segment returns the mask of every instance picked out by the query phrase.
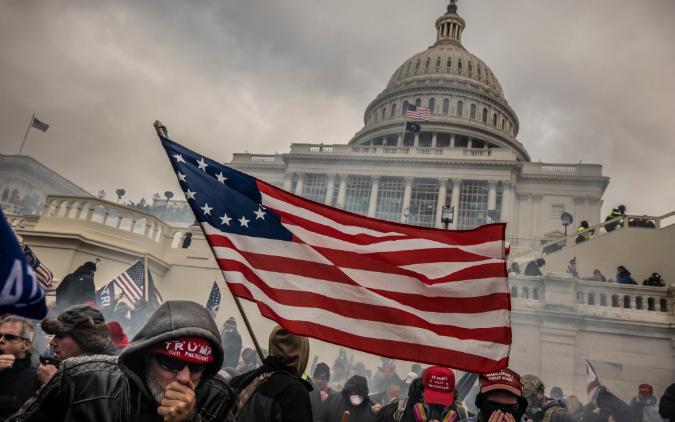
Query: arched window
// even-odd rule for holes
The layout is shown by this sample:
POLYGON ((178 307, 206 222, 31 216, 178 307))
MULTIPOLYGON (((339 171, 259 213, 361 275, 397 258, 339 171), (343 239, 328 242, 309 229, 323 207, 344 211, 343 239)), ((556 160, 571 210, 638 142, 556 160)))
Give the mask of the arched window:
POLYGON ((487 124, 488 118, 488 111, 485 107, 482 112, 482 122, 486 124, 487 124))
POLYGON ((648 310, 651 311, 655 311, 655 300, 653 297, 649 297, 651 298, 648 298, 648 310))
POLYGON ((473 69, 472 64, 470 60, 468 63, 468 72, 470 76, 471 74, 473 69))
POLYGON ((619 307, 619 296, 615 294, 611 296, 611 301, 612 307, 619 307))
POLYGON ((493 114, 493 120, 492 125, 495 127, 497 127, 497 114, 495 114, 497 113, 493 114))
POLYGON ((588 304, 591 305, 595 305, 595 294, 592 292, 591 291, 588 295, 588 304))
POLYGON ((421 107, 421 99, 419 98, 418 97, 415 101, 415 106, 419 107, 420 105, 421 107))
POLYGON ((480 65, 477 65, 477 73, 479 80, 482 76, 482 70, 480 65))
POLYGON ((530 298, 529 297, 529 291, 528 287, 523 287, 522 290, 522 297, 526 299, 530 298))
POLYGON ((425 69, 429 70, 431 58, 429 57, 428 57, 425 64, 425 69))
POLYGON ((475 119, 476 117, 476 110, 477 108, 475 104, 471 104, 470 111, 470 117, 471 119, 475 119))
POLYGON ((429 101, 428 106, 431 111, 432 114, 436 113, 435 112, 435 98, 430 98, 429 101))
POLYGON ((409 103, 406 99, 403 103, 402 114, 404 114, 408 111, 409 107, 409 103))
POLYGON ((436 67, 436 68, 440 68, 441 64, 441 60, 440 55, 438 58, 437 56, 436 67))
POLYGON ((386 106, 382 108, 381 116, 381 120, 384 120, 385 118, 386 110, 386 106))
POLYGON ((443 108, 442 110, 443 114, 448 114, 449 112, 449 99, 445 98, 443 102, 443 108))
POLYGON ((604 294, 600 294, 600 305, 603 306, 607 306, 607 296, 604 294))
POLYGON ((642 310, 644 305, 643 304, 643 297, 641 296, 637 296, 636 299, 636 309, 641 310, 642 310))
POLYGON ((446 62, 448 71, 451 69, 452 65, 452 59, 449 57, 448 56, 447 63, 446 62))
POLYGON ((539 290, 537 288, 533 288, 532 297, 535 300, 539 300, 539 290))
POLYGON ((463 68, 463 63, 462 59, 459 59, 458 62, 458 70, 461 72, 463 68))
POLYGON ((578 291, 576 294, 576 299, 578 304, 583 304, 584 302, 583 297, 583 293, 582 291, 578 291))
POLYGON ((513 298, 517 298, 518 296, 518 294, 517 287, 513 286, 515 287, 511 287, 511 297, 513 298))
POLYGON ((631 307, 631 298, 629 295, 625 295, 623 299, 623 307, 626 309, 630 309, 631 307))
POLYGON ((390 117, 394 118, 396 114, 396 110, 397 106, 395 102, 391 107, 390 117))
POLYGON ((661 298, 660 301, 660 308, 661 312, 668 312, 668 303, 666 298, 661 298))
POLYGON ((463 101, 459 101, 458 100, 456 113, 458 117, 462 117, 463 115, 463 105, 464 105, 463 101))

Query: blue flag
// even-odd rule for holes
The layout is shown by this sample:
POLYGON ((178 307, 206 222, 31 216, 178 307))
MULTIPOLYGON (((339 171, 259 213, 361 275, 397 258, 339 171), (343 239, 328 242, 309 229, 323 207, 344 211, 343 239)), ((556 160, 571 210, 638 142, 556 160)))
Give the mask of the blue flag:
POLYGON ((10 313, 33 319, 43 319, 47 313, 45 293, 38 281, 34 270, 27 263, 18 241, 1 210, 0 211, 0 313, 10 313))
POLYGON ((114 282, 110 282, 104 286, 100 289, 96 291, 96 302, 100 309, 105 309, 113 305, 115 301, 115 287, 114 282))

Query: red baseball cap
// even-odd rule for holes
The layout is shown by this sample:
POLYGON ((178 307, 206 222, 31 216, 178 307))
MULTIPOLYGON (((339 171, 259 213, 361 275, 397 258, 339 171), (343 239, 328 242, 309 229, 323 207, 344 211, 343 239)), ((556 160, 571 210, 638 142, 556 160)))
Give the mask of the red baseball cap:
POLYGON ((428 404, 440 404, 446 407, 454 403, 455 397, 455 376, 453 371, 449 368, 437 366, 429 367, 424 373, 423 380, 423 390, 424 402, 428 404))
POLYGON ((211 345, 209 341, 203 338, 193 337, 184 337, 161 342, 149 347, 148 352, 161 354, 181 360, 190 363, 210 363, 214 361, 214 357, 211 345))
POLYGON ((480 392, 484 394, 496 390, 505 390, 519 397, 522 397, 522 386, 519 375, 510 369, 506 368, 497 372, 484 374, 481 374, 479 378, 480 392))
POLYGON ((649 397, 653 395, 653 386, 649 384, 640 384, 639 387, 639 396, 642 397, 649 397))

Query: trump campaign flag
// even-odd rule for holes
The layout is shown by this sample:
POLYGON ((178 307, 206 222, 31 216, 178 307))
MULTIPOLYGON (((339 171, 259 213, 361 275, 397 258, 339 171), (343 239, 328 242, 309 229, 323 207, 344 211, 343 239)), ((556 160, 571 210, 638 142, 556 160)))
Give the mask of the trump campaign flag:
POLYGON ((160 135, 161 140, 182 189, 213 251, 228 287, 233 295, 255 302, 262 315, 275 321, 291 332, 378 355, 423 363, 443 365, 471 372, 492 372, 507 366, 511 341, 510 304, 505 261, 505 224, 493 224, 466 231, 449 231, 417 227, 377 220, 323 205, 289 193, 186 148, 160 135))
POLYGON ((9 313, 33 319, 43 319, 47 313, 45 293, 40 284, 33 269, 27 262, 17 239, 0 209, 0 314, 9 313))

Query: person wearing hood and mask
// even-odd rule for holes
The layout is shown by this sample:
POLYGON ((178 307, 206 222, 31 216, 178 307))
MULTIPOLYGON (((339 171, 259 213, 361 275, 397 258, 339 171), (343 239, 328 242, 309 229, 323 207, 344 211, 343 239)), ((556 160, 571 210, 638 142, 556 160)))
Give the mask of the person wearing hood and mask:
POLYGON ((233 412, 236 421, 243 422, 256 422, 260 421, 273 422, 311 422, 313 419, 309 393, 312 389, 311 384, 301 378, 305 371, 309 357, 309 340, 305 337, 294 335, 281 326, 276 326, 272 331, 269 338, 269 356, 265 358, 261 367, 232 379, 229 385, 240 394, 233 412))
POLYGON ((121 422, 162 420, 166 422, 192 421, 200 422, 225 420, 233 400, 230 388, 217 374, 223 358, 218 329, 205 308, 195 302, 181 301, 168 301, 161 305, 120 356, 85 356, 64 360, 54 377, 24 404, 17 413, 7 420, 12 422, 33 421, 76 421, 121 422))
POLYGON ((560 422, 575 422, 573 418, 568 414, 566 406, 563 402, 549 399, 545 395, 545 386, 539 378, 533 375, 524 375, 521 379, 523 394, 529 404, 526 411, 526 420, 537 422, 541 421, 560 422))
POLYGON ((318 416, 315 420, 317 422, 340 422, 344 413, 348 411, 350 415, 349 420, 359 422, 367 422, 376 421, 376 414, 373 410, 373 404, 370 399, 367 381, 364 376, 354 375, 344 384, 341 394, 330 397, 323 403, 318 416))
POLYGON ((240 334, 238 333, 236 320, 232 317, 229 317, 223 326, 221 333, 221 339, 224 350, 224 355, 223 368, 236 368, 239 362, 239 358, 242 350, 242 340, 240 334))
POLYGON ((474 418, 467 419, 467 421, 474 422, 519 422, 526 411, 528 403, 522 394, 522 387, 520 377, 517 373, 507 368, 497 372, 480 375, 479 380, 480 391, 475 400, 476 407, 478 408, 478 415, 474 418))

